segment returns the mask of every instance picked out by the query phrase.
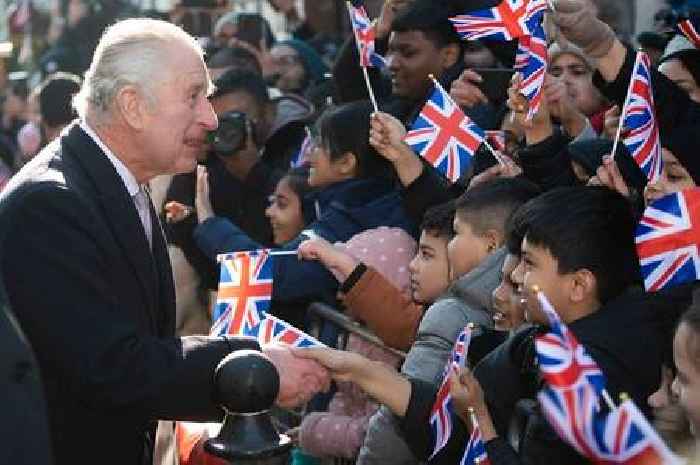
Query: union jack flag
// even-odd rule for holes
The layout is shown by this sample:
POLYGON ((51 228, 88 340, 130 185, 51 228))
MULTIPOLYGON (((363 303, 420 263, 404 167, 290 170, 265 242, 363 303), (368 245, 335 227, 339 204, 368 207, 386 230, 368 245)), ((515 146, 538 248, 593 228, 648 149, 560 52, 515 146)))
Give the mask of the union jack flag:
POLYGON ((382 56, 375 52, 375 31, 363 5, 355 6, 348 2, 347 5, 357 45, 360 58, 360 65, 363 67, 382 67, 386 65, 386 61, 382 56))
POLYGON ((700 34, 698 30, 700 27, 700 18, 694 15, 693 14, 690 18, 683 20, 678 23, 676 27, 677 31, 686 37, 696 48, 700 48, 700 34))
POLYGON ((429 458, 434 457, 448 442, 452 429, 452 405, 450 393, 450 380, 449 375, 452 373, 458 373, 459 368, 464 362, 471 339, 471 327, 465 327, 458 336, 443 373, 443 379, 437 394, 436 399, 431 411, 430 424, 434 440, 434 448, 429 458))
POLYGON ((490 144, 493 149, 499 152, 504 153, 506 149, 506 138, 505 131, 499 130, 485 130, 485 137, 486 141, 490 144))
POLYGON ((270 306, 273 284, 273 261, 269 250, 260 250, 221 255, 217 258, 221 264, 220 279, 216 304, 213 315, 214 324, 210 334, 215 335, 241 335, 260 324, 270 306))
POLYGON ((548 7, 546 0, 504 0, 495 7, 473 11, 463 15, 459 15, 450 19, 456 32, 465 40, 488 39, 488 40, 509 41, 533 34, 533 28, 542 23, 544 12, 548 7))
POLYGON ((519 39, 515 67, 522 75, 522 80, 519 91, 527 98, 529 105, 527 119, 530 120, 538 112, 542 98, 542 91, 548 66, 548 53, 546 37, 543 26, 540 24, 533 28, 533 35, 523 37, 519 39))
POLYGON ((593 431, 595 422, 594 420, 599 411, 599 399, 590 385, 583 383, 572 389, 562 389, 546 387, 538 393, 538 399, 543 414, 553 428, 561 438, 573 447, 584 457, 591 458, 595 456, 594 435, 593 431))
POLYGON ((597 463, 610 463, 632 465, 675 465, 683 462, 669 449, 631 399, 623 402, 618 408, 606 415, 599 415, 593 429, 595 452, 595 459, 597 463))
POLYGON ((307 347, 324 346, 324 344, 288 323, 270 314, 266 314, 261 322, 255 328, 246 328, 245 335, 255 337, 261 345, 277 342, 284 343, 296 347, 307 347))
POLYGON ((412 125, 405 138, 405 142, 418 154, 424 158, 452 182, 456 182, 469 166, 475 153, 484 140, 485 135, 483 130, 467 117, 436 80, 433 93, 412 125))
POLYGON ((637 228, 635 241, 646 291, 652 292, 700 279, 700 257, 698 251, 700 240, 700 189, 690 189, 665 196, 647 207, 637 228))
POLYGON ((309 154, 312 149, 313 151, 314 144, 313 137, 309 132, 303 141, 299 151, 293 158, 290 163, 290 168, 296 168, 301 167, 308 163, 309 159, 309 154))
POLYGON ((483 441, 481 432, 478 423, 474 422, 472 432, 466 447, 464 455, 459 465, 490 465, 491 463, 486 451, 485 445, 483 441))
POLYGON ((599 395, 605 388, 605 379, 601 370, 595 361, 587 352, 584 346, 578 342, 575 336, 561 319, 543 292, 538 292, 537 297, 541 308, 549 320, 550 332, 536 337, 535 344, 540 370, 546 382, 553 388, 566 389, 575 387, 581 384, 590 384, 599 395))
POLYGON ((643 52, 638 52, 622 116, 623 126, 628 130, 623 136, 623 142, 637 163, 648 178, 650 183, 656 182, 660 177, 662 169, 662 162, 658 123, 656 119, 651 78, 651 63, 647 54, 643 52))

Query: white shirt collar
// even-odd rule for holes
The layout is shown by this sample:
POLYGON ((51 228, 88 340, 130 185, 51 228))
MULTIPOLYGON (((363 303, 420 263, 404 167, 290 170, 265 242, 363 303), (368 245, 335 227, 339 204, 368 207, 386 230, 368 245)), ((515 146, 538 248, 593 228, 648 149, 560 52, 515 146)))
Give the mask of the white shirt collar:
POLYGON ((117 158, 114 154, 104 143, 94 131, 89 126, 84 120, 81 120, 79 124, 82 130, 93 139, 112 164, 120 177, 131 197, 137 194, 140 189, 138 182, 134 176, 119 158, 117 158))

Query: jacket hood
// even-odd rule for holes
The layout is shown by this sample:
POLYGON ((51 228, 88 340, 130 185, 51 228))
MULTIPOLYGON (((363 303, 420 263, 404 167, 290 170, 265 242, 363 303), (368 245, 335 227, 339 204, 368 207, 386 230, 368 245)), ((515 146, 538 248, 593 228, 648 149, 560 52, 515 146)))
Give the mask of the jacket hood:
POLYGON ((291 94, 285 94, 272 100, 276 104, 277 112, 275 120, 271 129, 269 138, 273 137, 286 126, 292 123, 309 123, 314 113, 314 108, 312 104, 301 97, 291 94))

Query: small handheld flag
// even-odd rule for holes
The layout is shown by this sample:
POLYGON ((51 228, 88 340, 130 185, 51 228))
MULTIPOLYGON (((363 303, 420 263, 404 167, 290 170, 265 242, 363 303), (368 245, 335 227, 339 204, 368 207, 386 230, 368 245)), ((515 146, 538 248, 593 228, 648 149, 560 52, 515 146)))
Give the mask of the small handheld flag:
POLYGON ((379 111, 375 95, 370 82, 367 67, 376 67, 381 68, 386 65, 385 59, 380 55, 375 52, 375 30, 365 10, 363 5, 356 6, 348 0, 346 4, 349 14, 360 60, 360 64, 371 101, 375 112, 379 111))
POLYGON ((450 19, 456 32, 465 40, 471 40, 484 39, 502 41, 509 41, 533 35, 533 28, 542 23, 542 16, 549 6, 545 0, 504 0, 495 7, 478 10, 454 17, 450 19))
POLYGON ((653 292, 700 279, 700 256, 697 249, 700 244, 700 189, 689 189, 668 195, 654 202, 646 208, 637 228, 635 241, 645 287, 648 292, 653 292))
POLYGON ((691 15, 690 17, 679 22, 676 27, 677 32, 683 35, 693 44, 695 48, 700 48, 700 18, 696 15, 691 15))
POLYGON ((472 431, 462 459, 459 465, 490 465, 491 461, 488 457, 479 425, 473 410, 470 408, 469 414, 471 419, 472 427, 472 431))
POLYGON ((452 182, 456 182, 468 168, 475 154, 485 137, 484 131, 467 116, 462 111, 440 84, 434 80, 435 87, 433 92, 406 135, 405 142, 418 154, 444 175, 452 182))
POLYGON ((647 177, 650 183, 656 182, 662 174, 662 155, 658 123, 656 118, 651 77, 651 62, 647 54, 640 51, 637 55, 626 100, 623 108, 613 148, 612 154, 613 158, 622 135, 622 127, 626 128, 627 132, 621 139, 636 162, 647 177))

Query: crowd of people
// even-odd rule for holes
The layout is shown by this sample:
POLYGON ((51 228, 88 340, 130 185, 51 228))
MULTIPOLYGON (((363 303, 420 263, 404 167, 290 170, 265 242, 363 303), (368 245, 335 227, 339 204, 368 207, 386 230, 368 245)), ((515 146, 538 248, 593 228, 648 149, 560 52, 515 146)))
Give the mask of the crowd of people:
MULTIPOLYGON (((7 300, 0 331, 20 330, 6 367, 22 392, 1 399, 18 418, 28 408, 47 417, 28 424, 38 437, 31 456, 18 442, 0 453, 13 463, 211 464, 183 444, 176 422, 221 421, 211 374, 221 359, 234 350, 253 349, 267 354, 283 379, 277 404, 300 415, 279 414, 280 430, 294 438, 296 465, 342 459, 363 465, 458 464, 477 424, 492 465, 593 463, 551 423, 537 399, 545 385, 535 342, 553 326, 541 299, 543 294, 603 373, 611 399, 631 398, 675 455, 695 457, 695 432, 700 430, 700 299, 694 280, 647 290, 635 238, 646 208, 674 193, 694 191, 700 181, 700 162, 695 151, 700 141, 700 44, 675 29, 679 12, 693 15, 694 5, 674 2, 657 14, 655 28, 633 39, 651 58, 650 79, 663 164, 659 177, 648 174, 621 139, 629 88, 639 60, 629 38, 619 34, 604 1, 551 0, 545 19, 548 54, 541 101, 535 115, 522 93, 516 41, 462 40, 449 17, 497 5, 497 0, 385 0, 373 25, 375 52, 385 58, 385 66, 362 68, 357 37, 331 38, 300 19, 293 2, 270 1, 293 25, 289 39, 279 40, 263 15, 233 11, 218 18, 209 37, 197 39, 163 19, 118 19, 134 12, 70 0, 61 15, 68 18, 39 62, 39 85, 26 72, 7 73, 0 123, 0 267, 7 300), (239 336, 212 334, 222 254, 264 250, 273 255, 269 313, 320 339, 328 347, 292 348, 239 336), (502 141, 481 145, 455 183, 406 143, 406 136, 438 85, 473 122, 502 141), (431 420, 455 343, 465 328, 472 328, 465 364, 447 382, 452 408, 451 432, 439 448, 431 420), (333 307, 364 328, 345 339, 329 320, 319 325, 309 308, 318 301, 333 307)), ((693 244, 692 275, 700 278, 696 237, 693 244)))

